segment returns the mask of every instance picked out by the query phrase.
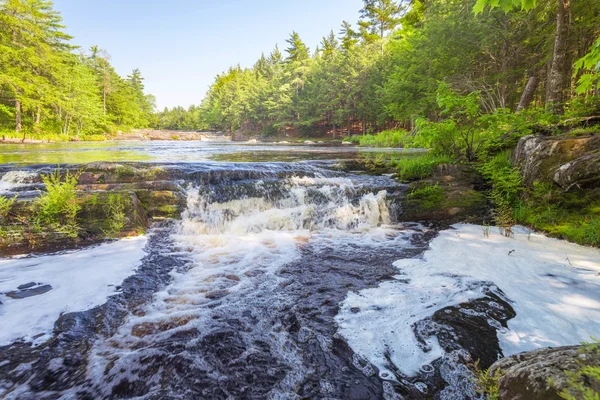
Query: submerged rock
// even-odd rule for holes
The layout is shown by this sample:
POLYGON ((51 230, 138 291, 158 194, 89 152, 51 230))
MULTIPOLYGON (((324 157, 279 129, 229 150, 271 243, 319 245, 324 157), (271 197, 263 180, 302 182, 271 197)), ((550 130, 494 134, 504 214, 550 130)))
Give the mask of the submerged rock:
POLYGON ((43 285, 35 286, 39 284, 31 283, 19 286, 17 291, 13 291, 6 293, 6 296, 15 299, 23 299, 43 294, 48 292, 53 289, 51 285, 43 285))
MULTIPOLYGON (((498 369, 503 376, 499 379, 499 390, 500 400, 560 400, 559 392, 569 387, 568 382, 568 374, 578 371, 582 365, 591 365, 600 366, 600 353, 591 354, 582 351, 582 346, 569 346, 567 347, 538 349, 534 351, 517 354, 498 361, 490 368, 489 376, 493 376, 498 369)), ((600 393, 600 386, 597 381, 593 383, 584 381, 584 384, 600 393)))

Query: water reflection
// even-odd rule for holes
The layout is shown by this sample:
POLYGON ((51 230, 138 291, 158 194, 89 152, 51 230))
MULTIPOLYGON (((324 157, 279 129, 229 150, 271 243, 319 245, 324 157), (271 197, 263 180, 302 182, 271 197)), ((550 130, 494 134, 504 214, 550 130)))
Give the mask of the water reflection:
POLYGON ((125 162, 191 162, 214 161, 243 162, 289 162, 309 160, 352 159, 368 157, 390 158, 413 154, 421 150, 387 149, 370 149, 366 148, 321 146, 235 143, 231 142, 197 141, 184 142, 180 141, 129 142, 123 141, 108 141, 104 142, 85 142, 30 144, 0 144, 0 164, 14 163, 25 164, 76 164, 100 161, 125 162))

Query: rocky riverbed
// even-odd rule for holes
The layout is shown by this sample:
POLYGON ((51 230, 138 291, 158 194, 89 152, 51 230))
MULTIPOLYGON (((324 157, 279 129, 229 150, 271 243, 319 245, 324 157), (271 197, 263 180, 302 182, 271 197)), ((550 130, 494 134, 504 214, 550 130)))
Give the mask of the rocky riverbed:
MULTIPOLYGON (((77 196, 83 205, 78 218, 82 234, 74 238, 28 226, 29 206, 44 186, 40 176, 54 171, 52 165, 7 166, 0 170, 3 195, 18 196, 2 241, 3 255, 43 251, 39 256, 0 259, 0 320, 5 322, 1 331, 0 395, 11 399, 96 398, 250 398, 447 399, 480 398, 472 364, 487 368, 504 356, 548 346, 574 345, 600 330, 599 251, 569 244, 523 229, 515 229, 511 238, 495 228, 478 225, 448 225, 460 221, 481 222, 487 215, 487 201, 477 192, 479 181, 467 170, 442 166, 429 180, 453 193, 433 209, 408 196, 412 189, 388 176, 357 173, 352 163, 308 161, 290 163, 242 163, 220 162, 184 163, 91 163, 61 167, 61 174, 78 173, 77 196), (110 195, 123 198, 125 225, 106 242, 110 195)), ((501 388, 514 387, 515 366, 511 363, 501 388)))

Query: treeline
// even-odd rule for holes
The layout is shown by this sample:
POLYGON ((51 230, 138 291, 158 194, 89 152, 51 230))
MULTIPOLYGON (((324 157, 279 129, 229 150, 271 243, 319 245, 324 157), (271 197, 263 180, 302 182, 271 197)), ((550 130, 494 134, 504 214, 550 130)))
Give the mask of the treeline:
POLYGON ((95 135, 108 133, 121 129, 146 127, 153 123, 155 103, 153 96, 144 94, 143 79, 139 70, 135 70, 125 78, 119 76, 111 65, 108 53, 95 46, 85 53, 71 43, 72 37, 65 33, 60 14, 52 8, 51 0, 0 0, 0 132, 2 136, 25 138, 29 135, 41 138, 91 138, 95 135))
POLYGON ((435 121, 440 120, 442 111, 437 103, 437 89, 442 82, 459 94, 478 92, 484 112, 492 113, 500 109, 515 111, 532 106, 546 107, 554 113, 562 113, 566 104, 576 93, 577 81, 584 82, 581 99, 593 90, 596 75, 586 74, 585 68, 593 68, 599 60, 588 54, 587 61, 576 62, 589 53, 600 33, 600 1, 537 0, 415 0, 411 1, 365 0, 357 26, 344 21, 338 33, 330 32, 313 53, 296 32, 292 33, 283 52, 276 48, 268 55, 263 54, 251 68, 236 66, 217 76, 201 105, 187 110, 180 109, 166 110, 159 117, 164 128, 184 127, 194 129, 244 130, 269 134, 289 132, 342 134, 372 132, 399 127, 412 128, 419 117, 435 121), (528 10, 511 9, 521 3, 528 10), (485 5, 501 5, 490 9, 485 5))

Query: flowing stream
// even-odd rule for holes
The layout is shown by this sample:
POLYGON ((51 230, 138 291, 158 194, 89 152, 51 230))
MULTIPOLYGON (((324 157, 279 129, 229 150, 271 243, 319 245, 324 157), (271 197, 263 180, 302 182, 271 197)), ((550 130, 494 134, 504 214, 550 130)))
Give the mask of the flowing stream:
MULTIPOLYGON (((332 169, 329 162, 241 164, 225 163, 179 166, 184 172, 179 182, 188 200, 180 220, 157 223, 142 242, 143 254, 123 282, 118 274, 107 300, 60 313, 54 326, 32 325, 33 333, 0 345, 0 396, 9 399, 311 399, 409 399, 434 398, 451 399, 477 398, 468 364, 479 358, 487 366, 503 354, 498 335, 508 331, 508 321, 516 316, 514 304, 494 281, 429 267, 424 286, 408 266, 405 274, 395 262, 420 260, 443 226, 398 222, 405 187, 389 177, 345 173, 332 169), (372 324, 374 316, 382 323, 372 324)), ((43 257, 81 257, 79 263, 95 263, 104 253, 112 263, 123 263, 123 257, 111 244, 75 252, 34 258, 40 266, 49 261, 43 257)), ((34 268, 25 259, 0 262, 0 285, 21 284, 14 262, 24 262, 19 268, 34 268)), ((27 182, 35 166, 22 173, 4 174, 5 191, 29 190, 27 182)), ((94 280, 83 277, 71 287, 94 291, 94 280)), ((0 304, 0 321, 9 318, 0 304)), ((32 302, 44 302, 44 294, 28 300, 32 302)), ((598 289, 597 282, 588 281, 591 291, 598 289)), ((108 274, 109 264, 96 264, 108 274)), ((62 285, 56 271, 54 287, 62 285)), ((13 300, 1 297, 7 308, 13 300)))

